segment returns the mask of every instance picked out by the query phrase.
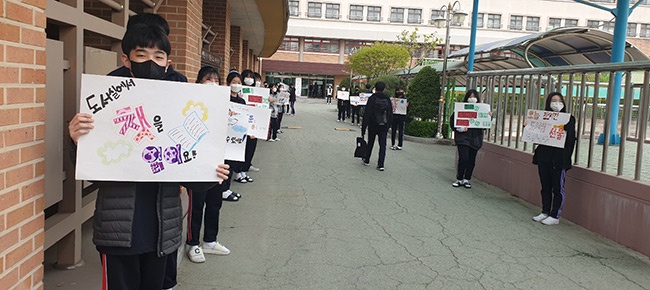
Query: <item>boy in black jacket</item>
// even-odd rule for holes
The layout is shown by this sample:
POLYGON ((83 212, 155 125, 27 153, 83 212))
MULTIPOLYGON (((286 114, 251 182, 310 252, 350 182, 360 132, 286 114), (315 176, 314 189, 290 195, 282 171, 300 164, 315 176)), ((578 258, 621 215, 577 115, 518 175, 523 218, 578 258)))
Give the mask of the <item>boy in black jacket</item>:
POLYGON ((366 128, 368 128, 368 146, 366 156, 363 160, 364 165, 369 165, 369 163, 376 136, 380 147, 377 168, 380 171, 384 171, 384 166, 388 128, 392 122, 392 104, 389 97, 383 92, 386 86, 385 83, 380 81, 375 84, 375 92, 368 100, 364 113, 362 123, 362 136, 365 135, 366 128))
MULTIPOLYGON (((96 203, 93 240, 101 256, 103 268, 103 287, 110 290, 162 289, 168 255, 174 254, 181 244, 182 212, 179 183, 165 182, 101 182, 96 203)), ((122 41, 124 71, 111 73, 118 76, 165 80, 176 80, 168 74, 170 62, 167 57, 171 51, 171 45, 163 30, 154 25, 136 24, 128 29, 122 41)), ((93 120, 91 114, 79 113, 70 121, 69 134, 75 145, 80 137, 93 129, 93 120)), ((204 191, 218 185, 215 181, 208 183, 182 183, 185 187, 199 191, 204 191)), ((229 172, 226 165, 219 165, 216 170, 216 175, 225 180, 229 172)))

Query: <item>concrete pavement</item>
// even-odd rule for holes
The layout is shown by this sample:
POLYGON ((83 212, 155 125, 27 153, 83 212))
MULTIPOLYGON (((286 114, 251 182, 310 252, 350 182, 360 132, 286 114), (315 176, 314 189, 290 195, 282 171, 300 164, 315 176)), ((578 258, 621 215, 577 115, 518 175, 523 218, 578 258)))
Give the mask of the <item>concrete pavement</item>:
POLYGON ((177 290, 212 289, 650 289, 650 259, 563 220, 556 226, 546 226, 530 220, 540 210, 505 192, 473 179, 473 189, 453 188, 455 147, 407 142, 402 151, 387 151, 385 172, 375 170, 378 147, 374 149, 370 167, 364 167, 360 160, 352 157, 359 128, 336 121, 335 105, 327 105, 321 100, 299 99, 296 104, 297 116, 285 116, 282 126, 300 126, 302 129, 285 129, 278 143, 260 142, 253 164, 262 171, 250 174, 256 181, 249 184, 233 184, 233 189, 243 195, 242 201, 234 203, 224 202, 221 214, 219 241, 233 251, 229 256, 208 256, 205 264, 194 264, 185 259, 180 266, 177 290), (336 127, 354 131, 335 131, 336 127))

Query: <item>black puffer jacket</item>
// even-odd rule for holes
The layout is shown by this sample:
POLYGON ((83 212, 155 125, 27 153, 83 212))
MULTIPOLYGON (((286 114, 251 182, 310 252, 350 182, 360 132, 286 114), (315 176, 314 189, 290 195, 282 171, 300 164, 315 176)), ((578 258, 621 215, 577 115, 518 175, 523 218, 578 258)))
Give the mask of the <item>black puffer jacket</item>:
POLYGON ((484 129, 480 129, 472 128, 464 132, 459 132, 453 124, 455 124, 454 119, 453 113, 450 120, 451 128, 455 133, 454 138, 456 146, 461 145, 468 146, 473 149, 478 150, 482 147, 484 136, 484 129))

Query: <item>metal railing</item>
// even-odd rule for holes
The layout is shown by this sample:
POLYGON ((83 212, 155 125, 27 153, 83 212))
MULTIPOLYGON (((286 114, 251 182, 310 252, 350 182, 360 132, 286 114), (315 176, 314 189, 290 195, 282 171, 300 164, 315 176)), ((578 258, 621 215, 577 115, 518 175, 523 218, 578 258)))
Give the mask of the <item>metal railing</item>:
POLYGON ((568 110, 576 119, 576 130, 577 138, 573 161, 579 166, 644 182, 650 184, 650 139, 648 135, 650 96, 650 60, 642 62, 555 67, 492 71, 471 72, 467 74, 467 83, 472 83, 481 94, 485 103, 491 104, 496 123, 486 136, 486 141, 518 150, 532 152, 534 148, 533 144, 521 141, 525 116, 527 109, 544 109, 546 95, 554 91, 559 91, 564 95, 568 110), (619 110, 617 130, 621 137, 619 145, 609 145, 609 134, 605 134, 604 143, 598 144, 599 135, 610 131, 611 106, 616 106, 619 110), (616 72, 622 72, 621 101, 618 105, 613 103, 614 81, 616 72))

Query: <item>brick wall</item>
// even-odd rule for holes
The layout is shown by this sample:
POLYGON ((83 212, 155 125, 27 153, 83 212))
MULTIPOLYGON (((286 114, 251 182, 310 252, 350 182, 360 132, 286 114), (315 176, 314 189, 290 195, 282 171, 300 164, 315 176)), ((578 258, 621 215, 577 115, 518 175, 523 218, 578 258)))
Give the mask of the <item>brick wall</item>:
POLYGON ((218 35, 209 49, 210 52, 222 59, 222 67, 217 69, 221 70, 222 84, 226 84, 225 80, 230 67, 230 18, 231 10, 230 6, 226 0, 203 0, 203 20, 205 24, 212 27, 212 30, 218 33, 218 35))
POLYGON ((304 53, 304 59, 303 57, 304 62, 315 62, 320 63, 335 64, 339 64, 339 56, 337 55, 333 55, 314 53, 304 53))
POLYGON ((249 43, 247 40, 243 40, 242 45, 242 67, 246 69, 247 69, 251 68, 249 47, 249 43))
POLYGON ((191 83, 195 80, 201 64, 202 31, 201 29, 203 4, 201 0, 197 1, 167 0, 160 8, 158 13, 168 21, 170 28, 170 33, 169 37, 172 47, 170 58, 175 69, 186 76, 191 83))
POLYGON ((230 47, 232 51, 230 58, 230 68, 234 67, 241 73, 245 68, 242 67, 242 51, 243 41, 241 33, 241 28, 238 26, 230 26, 230 47))
POLYGON ((107 21, 111 21, 112 15, 112 9, 104 4, 98 1, 94 0, 84 0, 84 12, 98 17, 107 21))
POLYGON ((650 55, 650 39, 645 38, 628 38, 627 40, 635 46, 640 50, 647 55, 650 55))
POLYGON ((271 58, 267 58, 270 60, 290 61, 299 61, 299 52, 298 52, 279 51, 274 54, 273 54, 271 58))
POLYGON ((45 46, 46 38, 44 30, 46 23, 45 8, 47 0, 19 1, 0 0, 0 95, 0 289, 42 289, 44 230, 44 202, 45 106, 45 46))

